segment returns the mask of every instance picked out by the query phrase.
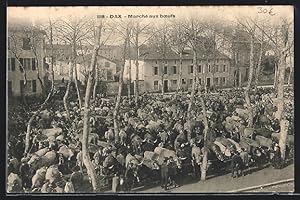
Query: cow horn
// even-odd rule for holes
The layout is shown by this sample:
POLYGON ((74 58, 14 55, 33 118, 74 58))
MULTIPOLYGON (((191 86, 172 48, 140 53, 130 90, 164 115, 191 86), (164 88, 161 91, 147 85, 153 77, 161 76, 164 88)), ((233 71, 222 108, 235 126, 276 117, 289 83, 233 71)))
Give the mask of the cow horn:
POLYGON ((113 165, 107 168, 111 169, 115 166, 113 165))

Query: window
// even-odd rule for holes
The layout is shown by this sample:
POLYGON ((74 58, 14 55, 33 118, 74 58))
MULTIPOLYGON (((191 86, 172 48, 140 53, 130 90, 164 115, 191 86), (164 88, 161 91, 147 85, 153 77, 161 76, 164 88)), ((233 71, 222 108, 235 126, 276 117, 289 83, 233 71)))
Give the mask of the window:
POLYGON ((32 70, 36 70, 36 59, 34 58, 32 58, 32 70))
POLYGON ((186 84, 186 83, 185 79, 182 79, 182 84, 186 84))
POLYGON ((223 72, 226 72, 226 65, 223 65, 223 72))
POLYGON ((209 74, 211 71, 211 65, 207 65, 207 70, 209 74))
POLYGON ((198 73, 202 73, 202 66, 200 64, 198 67, 198 73))
POLYGON ((11 71, 15 71, 15 58, 12 58, 10 59, 11 63, 11 71))
POLYGON ((173 74, 177 74, 177 66, 173 66, 173 74))
POLYGON ((218 82, 219 80, 217 76, 215 79, 214 77, 214 84, 216 85, 220 84, 218 82))
POLYGON ((215 68, 216 72, 219 72, 219 65, 215 65, 215 68))
POLYGON ((158 81, 154 81, 154 90, 158 90, 158 81))
POLYGON ((35 93, 36 93, 37 89, 36 80, 32 80, 32 92, 35 93))
POLYGON ((23 47, 21 47, 25 50, 30 50, 30 39, 28 38, 23 38, 23 47))
POLYGON ((168 61, 166 59, 164 63, 167 64, 168 64, 168 61))
POLYGON ((189 66, 189 73, 192 74, 193 72, 193 65, 189 66))
POLYGON ((7 70, 10 71, 15 71, 16 69, 16 59, 14 58, 8 58, 7 63, 7 70))
POLYGON ((20 80, 20 90, 21 94, 24 94, 24 80, 20 80))
POLYGON ((193 79, 189 79, 189 84, 192 85, 193 83, 193 79))
POLYGON ((221 77, 220 80, 220 85, 223 85, 224 86, 226 81, 225 77, 221 77))
POLYGON ((166 66, 164 66, 164 74, 168 74, 168 67, 166 66))
POLYGON ((8 58, 7 63, 8 71, 11 71, 11 58, 8 58))
POLYGON ((107 80, 113 80, 112 70, 107 70, 107 80))
POLYGON ((10 38, 8 36, 8 49, 12 48, 10 46, 10 38))
POLYGON ((8 95, 11 96, 12 94, 12 81, 8 81, 8 95))
POLYGON ((191 63, 193 63, 193 59, 192 58, 191 63))
POLYGON ((110 67, 110 63, 109 62, 105 62, 105 68, 109 68, 110 67))
POLYGON ((159 61, 155 60, 155 64, 158 64, 158 62, 159 61))
POLYGON ((216 59, 216 63, 220 62, 218 61, 220 60, 216 59))
POLYGON ((154 75, 158 75, 158 67, 153 67, 153 69, 154 75))
POLYGON ((26 71, 27 70, 31 70, 31 65, 32 59, 30 58, 24 58, 23 61, 23 65, 26 71))
POLYGON ((177 80, 172 80, 172 85, 175 86, 177 85, 177 80))
POLYGON ((33 59, 36 60, 33 58, 20 58, 20 63, 21 63, 20 67, 20 71, 23 72, 22 66, 23 66, 25 70, 35 70, 36 68, 35 64, 34 62, 34 66, 32 66, 33 64, 33 59))
POLYGON ((174 60, 174 64, 176 64, 176 60, 174 60))

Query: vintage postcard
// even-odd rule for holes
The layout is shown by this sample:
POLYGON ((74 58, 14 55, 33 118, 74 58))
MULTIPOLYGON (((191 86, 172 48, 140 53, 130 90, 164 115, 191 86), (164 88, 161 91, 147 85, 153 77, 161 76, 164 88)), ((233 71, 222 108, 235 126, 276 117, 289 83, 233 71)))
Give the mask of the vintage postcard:
POLYGON ((7 7, 7 14, 7 125, 7 148, 6 189, 8 194, 35 193, 189 193, 294 192, 294 6, 269 6, 149 6, 81 7, 77 6, 45 7, 7 7))

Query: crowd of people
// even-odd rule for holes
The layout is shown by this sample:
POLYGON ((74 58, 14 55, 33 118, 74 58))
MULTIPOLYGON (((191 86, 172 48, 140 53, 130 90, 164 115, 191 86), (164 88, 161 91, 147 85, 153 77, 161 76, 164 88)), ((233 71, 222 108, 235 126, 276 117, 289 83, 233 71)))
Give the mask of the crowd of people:
MULTIPOLYGON (((280 122, 273 117, 277 109, 273 102, 274 96, 272 89, 268 88, 258 88, 256 92, 249 94, 254 113, 253 127, 247 127, 249 119, 242 89, 220 90, 215 93, 208 92, 203 95, 208 119, 207 148, 204 147, 204 118, 199 93, 196 93, 195 98, 191 111, 187 113, 190 95, 183 93, 162 96, 160 95, 146 94, 140 95, 137 105, 127 97, 122 97, 119 115, 117 119, 119 130, 114 129, 113 113, 115 104, 115 99, 106 99, 98 97, 92 101, 90 108, 91 113, 89 141, 90 156, 97 175, 98 186, 106 185, 112 181, 112 191, 130 191, 134 185, 147 182, 161 181, 161 187, 166 190, 172 186, 177 187, 181 184, 179 178, 187 175, 199 179, 205 149, 208 151, 208 172, 214 173, 229 166, 233 177, 238 177, 244 174, 245 169, 253 165, 260 165, 270 161, 275 168, 281 168, 284 163, 278 143, 280 128, 280 122)), ((87 192, 92 191, 91 178, 87 176, 87 170, 83 162, 81 147, 84 109, 79 107, 75 99, 69 103, 70 113, 70 119, 68 119, 63 103, 53 98, 47 106, 36 118, 32 123, 30 150, 28 154, 24 155, 26 125, 34 110, 24 110, 24 106, 15 104, 9 106, 8 149, 8 192, 87 192)), ((285 93, 286 97, 284 116, 289 122, 289 134, 287 139, 288 153, 293 150, 293 119, 294 115, 293 92, 288 89, 285 93)))

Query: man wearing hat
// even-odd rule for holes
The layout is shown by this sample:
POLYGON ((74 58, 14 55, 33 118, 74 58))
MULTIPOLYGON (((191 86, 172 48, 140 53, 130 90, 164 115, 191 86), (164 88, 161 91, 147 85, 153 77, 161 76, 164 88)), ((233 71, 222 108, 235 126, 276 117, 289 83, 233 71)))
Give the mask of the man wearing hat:
POLYGON ((29 158, 27 157, 23 157, 21 160, 21 164, 19 168, 19 171, 20 177, 22 181, 22 187, 25 188, 30 188, 31 186, 31 181, 29 177, 30 175, 30 168, 27 162, 28 162, 29 158))
POLYGON ((274 151, 274 156, 272 160, 272 166, 276 169, 281 169, 282 165, 282 162, 280 149, 279 145, 276 143, 275 142, 274 151))
POLYGON ((165 158, 163 163, 162 164, 160 168, 161 170, 161 187, 165 189, 163 190, 167 190, 168 178, 168 166, 167 164, 168 158, 165 158))
POLYGON ((231 165, 231 174, 232 178, 234 178, 238 177, 243 174, 242 164, 243 162, 238 152, 236 151, 234 151, 234 154, 232 158, 231 165))

